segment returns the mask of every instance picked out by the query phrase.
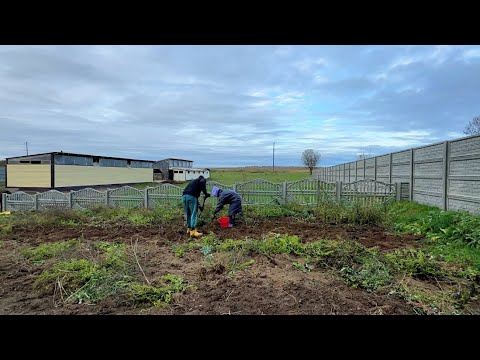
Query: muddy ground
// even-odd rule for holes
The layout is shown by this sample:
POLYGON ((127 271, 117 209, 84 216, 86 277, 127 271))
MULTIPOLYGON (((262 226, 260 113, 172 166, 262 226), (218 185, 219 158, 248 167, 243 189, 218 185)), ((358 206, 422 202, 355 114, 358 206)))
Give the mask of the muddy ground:
MULTIPOLYGON (((233 314, 237 315, 254 314, 412 314, 412 306, 403 300, 387 294, 380 295, 349 287, 331 271, 320 268, 310 272, 302 272, 291 267, 296 258, 290 255, 277 255, 270 257, 254 255, 255 264, 228 277, 225 268, 221 265, 209 266, 200 251, 189 251, 182 257, 176 257, 171 249, 174 244, 186 244, 189 240, 181 223, 176 224, 136 227, 125 225, 98 227, 67 227, 20 229, 2 238, 0 248, 0 314, 233 314), (147 279, 156 279, 167 273, 179 275, 185 278, 192 287, 182 294, 176 295, 171 305, 164 307, 136 308, 111 298, 94 305, 60 303, 51 295, 40 296, 33 288, 34 280, 43 271, 41 267, 31 265, 23 259, 19 252, 20 248, 38 245, 45 242, 61 241, 79 237, 87 241, 115 241, 130 244, 137 241, 139 261, 147 279)), ((301 223, 297 219, 283 219, 265 220, 250 226, 243 224, 231 229, 220 229, 216 223, 208 224, 200 229, 207 233, 213 230, 220 239, 260 238, 270 232, 298 235, 303 243, 321 239, 350 239, 358 241, 369 247, 377 246, 384 251, 408 246, 419 247, 420 239, 414 236, 402 236, 391 234, 379 227, 369 226, 301 223)))

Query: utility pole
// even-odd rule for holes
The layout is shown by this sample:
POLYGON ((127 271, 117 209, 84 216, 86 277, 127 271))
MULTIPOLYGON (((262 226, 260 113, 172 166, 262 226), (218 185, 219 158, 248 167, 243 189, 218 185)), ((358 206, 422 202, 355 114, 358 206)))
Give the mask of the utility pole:
POLYGON ((28 142, 25 142, 26 148, 26 153, 28 157, 28 142))
POLYGON ((273 142, 273 156, 272 161, 273 169, 273 173, 275 170, 274 160, 275 146, 275 142, 273 142))

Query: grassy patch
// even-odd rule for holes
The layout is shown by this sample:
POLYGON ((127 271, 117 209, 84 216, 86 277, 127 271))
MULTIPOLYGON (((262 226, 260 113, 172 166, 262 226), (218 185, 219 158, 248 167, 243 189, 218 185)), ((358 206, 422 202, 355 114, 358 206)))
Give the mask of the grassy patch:
POLYGON ((164 286, 159 287, 148 285, 135 283, 129 284, 129 294, 135 304, 161 306, 172 303, 172 296, 176 293, 183 293, 188 287, 188 285, 182 277, 171 274, 168 274, 161 277, 162 282, 163 280, 164 286))
POLYGON ((75 239, 60 242, 44 243, 37 247, 25 248, 20 251, 23 256, 33 262, 42 262, 47 259, 51 258, 63 253, 74 246, 78 245, 79 241, 75 239))
POLYGON ((428 279, 443 278, 446 274, 437 262, 433 260, 433 256, 427 254, 421 250, 406 248, 408 249, 400 249, 386 255, 387 259, 395 270, 416 278, 423 279, 428 279))
MULTIPOLYGON (((82 304, 94 304, 108 297, 115 296, 116 299, 122 299, 133 304, 143 304, 158 305, 162 303, 167 304, 171 301, 172 294, 183 291, 186 287, 186 283, 182 278, 168 274, 160 279, 166 285, 159 287, 144 284, 135 280, 137 273, 136 266, 125 245, 121 243, 96 242, 88 253, 92 255, 91 259, 72 259, 60 261, 45 269, 37 278, 33 287, 41 293, 53 293, 56 298, 61 298, 63 302, 72 302, 82 304)), ((34 254, 47 254, 58 253, 62 248, 58 247, 45 247, 41 245, 34 254)))
POLYGON ((252 171, 230 170, 226 171, 214 170, 211 173, 211 177, 208 181, 216 181, 226 185, 232 185, 236 183, 244 182, 252 180, 259 179, 275 182, 283 182, 287 181, 291 182, 311 177, 307 169, 304 171, 294 171, 296 172, 288 171, 252 171))

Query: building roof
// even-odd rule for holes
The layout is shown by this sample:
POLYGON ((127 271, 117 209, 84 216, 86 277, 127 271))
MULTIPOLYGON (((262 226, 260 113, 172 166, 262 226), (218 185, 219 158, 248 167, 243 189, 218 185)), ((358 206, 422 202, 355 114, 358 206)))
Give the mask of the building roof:
POLYGON ((148 160, 134 159, 130 158, 114 157, 98 155, 80 154, 76 153, 56 152, 48 152, 46 153, 40 153, 27 155, 12 157, 5 158, 6 160, 11 159, 23 158, 28 157, 35 156, 52 154, 55 155, 78 156, 89 157, 97 157, 107 159, 125 160, 138 161, 153 163, 156 161, 148 160))
POLYGON ((205 168, 194 168, 186 167, 182 167, 174 166, 176 167, 171 167, 168 169, 173 170, 180 170, 197 171, 206 171, 204 170, 210 171, 209 169, 205 168))
POLYGON ((176 158, 165 158, 167 159, 158 160, 157 162, 163 161, 166 160, 177 160, 184 161, 193 162, 193 160, 182 159, 176 158))

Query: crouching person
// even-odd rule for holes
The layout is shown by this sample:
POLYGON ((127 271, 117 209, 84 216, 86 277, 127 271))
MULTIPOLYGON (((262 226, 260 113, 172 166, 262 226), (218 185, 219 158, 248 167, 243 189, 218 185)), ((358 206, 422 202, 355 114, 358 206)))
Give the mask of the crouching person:
POLYGON ((223 209, 224 205, 229 204, 229 227, 233 227, 235 225, 235 221, 236 215, 242 216, 242 199, 239 194, 232 190, 223 190, 215 186, 212 189, 212 195, 219 198, 217 207, 214 212, 213 218, 215 218, 218 212, 223 209))

